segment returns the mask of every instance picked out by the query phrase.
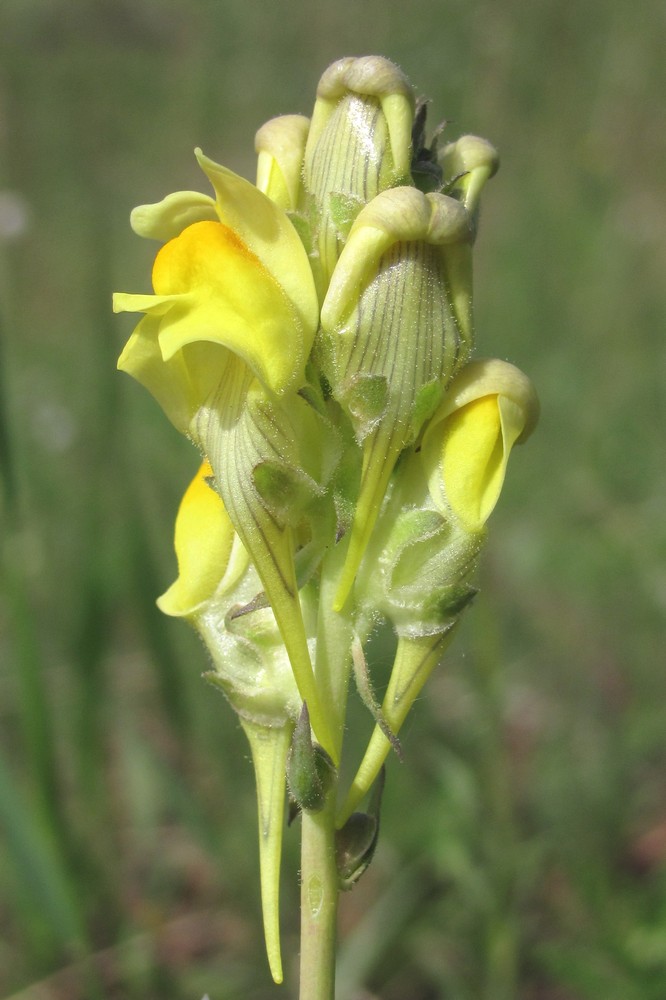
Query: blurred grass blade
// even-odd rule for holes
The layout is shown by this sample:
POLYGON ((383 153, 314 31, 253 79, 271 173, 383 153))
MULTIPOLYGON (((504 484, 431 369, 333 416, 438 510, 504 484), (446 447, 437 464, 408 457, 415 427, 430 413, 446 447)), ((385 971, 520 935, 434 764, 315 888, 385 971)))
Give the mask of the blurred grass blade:
POLYGON ((49 920, 53 936, 68 950, 80 953, 84 942, 83 922, 77 904, 71 881, 60 860, 53 840, 45 830, 43 822, 36 809, 30 809, 17 790, 2 755, 0 758, 0 822, 4 830, 5 850, 25 894, 32 899, 35 908, 49 920))
POLYGON ((16 479, 9 428, 9 419, 7 397, 7 386, 5 354, 3 339, 3 326, 2 317, 0 313, 0 489, 2 496, 2 503, 8 515, 14 513, 16 498, 16 479))

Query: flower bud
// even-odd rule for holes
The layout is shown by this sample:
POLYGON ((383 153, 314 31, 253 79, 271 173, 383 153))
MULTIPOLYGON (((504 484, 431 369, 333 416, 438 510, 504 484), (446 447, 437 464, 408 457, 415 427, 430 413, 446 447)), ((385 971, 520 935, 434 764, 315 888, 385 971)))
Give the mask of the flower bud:
POLYGON ((471 220, 465 208, 457 200, 435 193, 424 194, 413 188, 401 187, 380 194, 358 215, 338 263, 321 311, 320 364, 333 392, 349 416, 364 453, 360 494, 355 514, 346 570, 341 585, 337 607, 342 606, 351 586, 395 464, 402 450, 417 437, 423 424, 439 403, 443 388, 468 357, 472 342, 471 293, 471 220))
POLYGON ((496 149, 486 139, 466 134, 454 142, 447 144, 438 154, 438 161, 443 173, 444 183, 451 193, 459 197, 467 209, 473 214, 477 212, 480 193, 487 180, 495 174, 499 167, 499 156, 496 149))
POLYGON ((350 58, 338 60, 323 75, 320 81, 305 152, 304 173, 305 189, 313 197, 316 233, 315 247, 318 254, 322 289, 325 291, 349 227, 359 209, 382 191, 397 184, 410 183, 411 133, 414 109, 412 87, 397 66, 380 57, 350 58))
POLYGON ((310 122, 306 117, 299 115, 287 115, 272 119, 263 125, 258 131, 255 138, 255 149, 258 155, 256 187, 286 211, 294 211, 298 208, 301 197, 303 161, 306 141, 310 122))
POLYGON ((513 365, 496 359, 480 359, 469 363, 451 384, 439 409, 430 422, 424 435, 421 453, 433 502, 444 515, 471 533, 481 531, 499 499, 512 446, 527 439, 536 425, 539 412, 538 398, 530 380, 513 365))

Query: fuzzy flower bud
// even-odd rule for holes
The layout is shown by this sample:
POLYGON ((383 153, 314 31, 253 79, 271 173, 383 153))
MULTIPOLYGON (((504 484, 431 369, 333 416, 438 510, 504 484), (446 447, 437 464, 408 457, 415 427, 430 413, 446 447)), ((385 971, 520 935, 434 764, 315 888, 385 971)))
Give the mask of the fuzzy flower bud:
POLYGON ((458 195, 467 209, 474 214, 477 210, 481 191, 487 180, 494 176, 499 167, 499 156, 497 150, 486 139, 466 134, 454 142, 448 144, 438 152, 437 159, 442 170, 444 183, 452 186, 452 193, 458 195))
POLYGON ((360 494, 355 513, 347 567, 339 595, 338 608, 344 603, 377 515, 393 469, 401 451, 417 437, 424 422, 438 406, 445 385, 468 358, 472 344, 471 289, 471 219, 465 208, 455 199, 436 193, 424 194, 414 188, 398 187, 377 196, 357 217, 336 268, 321 313, 322 334, 320 341, 321 366, 334 394, 348 414, 364 455, 360 494))
POLYGON ((255 150, 258 154, 256 187, 286 211, 294 211, 298 208, 301 198, 303 161, 306 141, 310 122, 306 117, 299 115, 285 115, 266 122, 258 131, 255 138, 255 150))
POLYGON ((414 100, 411 86, 401 71, 392 62, 380 57, 349 58, 338 60, 326 70, 320 81, 305 152, 304 179, 306 189, 313 199, 315 232, 313 243, 318 265, 321 287, 325 291, 345 238, 356 213, 380 192, 398 184, 410 183, 411 134, 414 109, 414 100))

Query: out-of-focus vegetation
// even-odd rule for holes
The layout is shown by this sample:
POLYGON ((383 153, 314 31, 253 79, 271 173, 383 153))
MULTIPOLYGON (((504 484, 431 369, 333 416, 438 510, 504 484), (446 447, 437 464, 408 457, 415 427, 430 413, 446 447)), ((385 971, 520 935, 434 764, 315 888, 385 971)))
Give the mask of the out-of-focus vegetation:
MULTIPOLYGON (((666 599, 665 330, 666 132, 663 127, 665 7, 651 0, 640 8, 616 2, 411 0, 251 3, 222 0, 1 0, 0 9, 0 458, 2 465, 2 553, 0 595, 0 995, 18 1000, 225 1000, 294 995, 297 936, 297 828, 288 832, 283 904, 288 976, 282 993, 270 984, 261 942, 252 773, 242 735, 227 704, 201 681, 205 653, 183 624, 160 617, 153 600, 173 579, 172 520, 197 459, 143 390, 113 370, 133 318, 110 316, 110 290, 148 291, 152 247, 132 236, 126 221, 132 205, 204 183, 191 154, 194 146, 252 178, 254 129, 274 114, 310 110, 319 73, 339 55, 379 52, 399 62, 419 89, 432 97, 431 123, 448 117, 451 137, 468 130, 489 137, 502 151, 502 169, 487 189, 476 268, 478 353, 506 355, 533 376, 543 402, 541 427, 512 465, 481 573, 481 596, 405 735, 406 764, 389 767, 380 846, 371 870, 342 904, 339 1000, 662 1000, 666 993, 666 674, 662 653, 666 599)), ((359 744, 371 725, 360 710, 352 713, 359 744)))

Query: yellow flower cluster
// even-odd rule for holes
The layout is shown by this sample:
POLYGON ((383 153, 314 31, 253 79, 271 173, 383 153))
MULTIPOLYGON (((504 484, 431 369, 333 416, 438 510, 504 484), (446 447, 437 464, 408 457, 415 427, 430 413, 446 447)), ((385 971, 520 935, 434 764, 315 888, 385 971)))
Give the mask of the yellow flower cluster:
POLYGON ((256 767, 262 831, 262 884, 269 955, 275 979, 281 978, 277 929, 277 888, 286 754, 304 701, 315 738, 335 765, 339 762, 351 662, 362 672, 362 648, 379 616, 392 625, 399 637, 397 658, 383 706, 372 706, 378 725, 342 813, 346 816, 371 786, 412 702, 441 655, 473 590, 469 582, 489 517, 500 495, 512 446, 530 435, 539 407, 530 381, 512 365, 494 360, 473 360, 472 259, 481 189, 498 167, 496 151, 475 135, 426 146, 424 113, 401 70, 383 58, 342 59, 323 73, 311 120, 295 114, 270 121, 256 133, 257 173, 255 185, 196 152, 199 164, 213 188, 213 197, 186 190, 133 210, 130 223, 137 234, 161 242, 152 271, 153 294, 116 294, 113 309, 143 314, 118 363, 152 393, 176 428, 196 443, 204 462, 184 497, 176 523, 177 580, 158 601, 164 613, 188 618, 208 644, 214 666, 208 678, 222 688, 247 730, 256 767))

